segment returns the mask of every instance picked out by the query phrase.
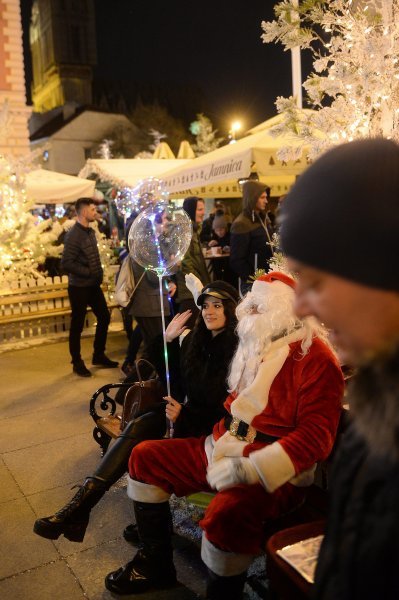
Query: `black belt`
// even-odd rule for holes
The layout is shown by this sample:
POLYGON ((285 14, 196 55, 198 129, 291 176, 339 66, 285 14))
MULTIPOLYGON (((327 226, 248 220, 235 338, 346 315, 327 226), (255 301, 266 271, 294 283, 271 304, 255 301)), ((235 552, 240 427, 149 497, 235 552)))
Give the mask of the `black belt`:
POLYGON ((247 441, 250 443, 255 441, 260 442, 272 443, 279 440, 279 437, 269 435, 258 431, 243 421, 234 418, 230 415, 225 417, 224 422, 226 428, 229 432, 240 440, 247 441))

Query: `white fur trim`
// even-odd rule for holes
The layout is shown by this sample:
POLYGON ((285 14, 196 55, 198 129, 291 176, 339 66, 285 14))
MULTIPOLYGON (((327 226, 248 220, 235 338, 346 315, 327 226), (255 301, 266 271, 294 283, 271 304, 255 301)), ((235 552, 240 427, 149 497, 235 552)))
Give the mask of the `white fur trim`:
POLYGON ((217 575, 222 576, 231 576, 238 575, 247 570, 253 560, 254 555, 246 554, 240 554, 221 550, 214 546, 206 537, 203 532, 202 538, 201 553, 201 557, 206 566, 217 575))
POLYGON ((231 414, 248 424, 251 424, 254 418, 263 413, 267 406, 270 389, 275 378, 283 366, 289 354, 289 344, 302 339, 304 335, 303 328, 273 342, 269 350, 264 357, 253 382, 243 390, 232 403, 230 408, 231 414))
POLYGON ((257 471, 260 478, 265 488, 269 492, 273 492, 284 484, 292 479, 295 475, 295 468, 290 458, 279 442, 275 442, 259 450, 253 452, 248 456, 251 462, 257 471))
POLYGON ((212 456, 214 445, 214 440, 212 434, 209 434, 205 440, 204 447, 208 463, 209 464, 213 463, 212 462, 212 456))
POLYGON ((311 468, 297 475, 297 476, 290 480, 290 483, 298 487, 308 487, 314 483, 314 477, 317 465, 316 462, 311 468))
POLYGON ((135 480, 130 477, 128 477, 127 493, 128 497, 135 501, 151 503, 161 503, 169 500, 171 494, 169 494, 160 488, 151 484, 148 484, 141 482, 135 480))

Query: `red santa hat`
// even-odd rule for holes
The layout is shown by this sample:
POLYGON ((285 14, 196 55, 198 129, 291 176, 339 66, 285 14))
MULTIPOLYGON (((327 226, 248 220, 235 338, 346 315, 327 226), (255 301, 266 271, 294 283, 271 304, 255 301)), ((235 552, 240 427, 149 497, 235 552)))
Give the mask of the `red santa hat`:
POLYGON ((254 281, 251 292, 254 297, 260 300, 260 299, 266 297, 283 296, 293 301, 294 297, 294 291, 296 284, 294 280, 288 275, 284 273, 276 271, 271 272, 261 276, 254 281))

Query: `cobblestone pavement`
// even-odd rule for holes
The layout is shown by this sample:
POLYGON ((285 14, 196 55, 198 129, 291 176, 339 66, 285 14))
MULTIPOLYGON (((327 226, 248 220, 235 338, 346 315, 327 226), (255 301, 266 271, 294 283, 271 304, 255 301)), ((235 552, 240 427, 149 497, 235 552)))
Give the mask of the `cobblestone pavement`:
MULTIPOLYGON (((124 541, 121 534, 125 525, 132 521, 132 510, 122 482, 109 491, 92 513, 91 521, 83 543, 72 543, 62 538, 53 542, 35 535, 32 531, 33 522, 37 517, 51 514, 69 500, 74 492, 70 488, 92 472, 100 457, 99 447, 92 438, 93 423, 88 410, 90 397, 95 390, 106 383, 120 381, 119 369, 108 370, 92 367, 93 377, 85 379, 73 375, 69 361, 67 341, 54 343, 1 353, 0 360, 2 391, 0 403, 0 542, 2 558, 0 562, 0 597, 9 600, 104 600, 115 598, 103 587, 104 576, 132 558, 135 548, 124 541)), ((181 585, 167 592, 163 591, 139 595, 141 600, 187 600, 204 597, 205 575, 197 545, 181 539, 175 550, 175 560, 181 585)), ((124 332, 110 332, 106 353, 113 359, 122 361, 126 344, 124 332)), ((86 337, 82 342, 84 359, 90 367, 92 338, 86 337)))

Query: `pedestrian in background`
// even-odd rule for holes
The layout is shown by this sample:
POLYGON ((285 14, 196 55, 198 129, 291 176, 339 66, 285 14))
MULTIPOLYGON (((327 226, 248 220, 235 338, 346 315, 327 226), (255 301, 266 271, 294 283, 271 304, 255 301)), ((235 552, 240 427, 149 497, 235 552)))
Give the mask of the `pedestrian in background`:
POLYGON ((74 372, 81 377, 91 377, 91 372, 87 368, 81 356, 81 337, 88 305, 92 308, 97 320, 92 361, 93 365, 105 368, 114 368, 118 366, 118 362, 110 360, 105 354, 105 349, 110 315, 101 286, 103 278, 103 272, 95 232, 89 225, 97 219, 96 205, 91 198, 79 198, 75 205, 78 220, 65 236, 64 247, 61 263, 62 268, 68 275, 68 292, 72 314, 69 336, 69 348, 74 372))
POLYGON ((233 222, 230 233, 230 268, 241 278, 241 292, 246 293, 250 287, 248 280, 250 276, 254 274, 257 269, 264 269, 267 273, 269 269, 268 262, 272 256, 271 238, 273 233, 270 221, 266 215, 266 211, 269 189, 266 185, 254 180, 249 180, 243 184, 243 210, 233 222))

